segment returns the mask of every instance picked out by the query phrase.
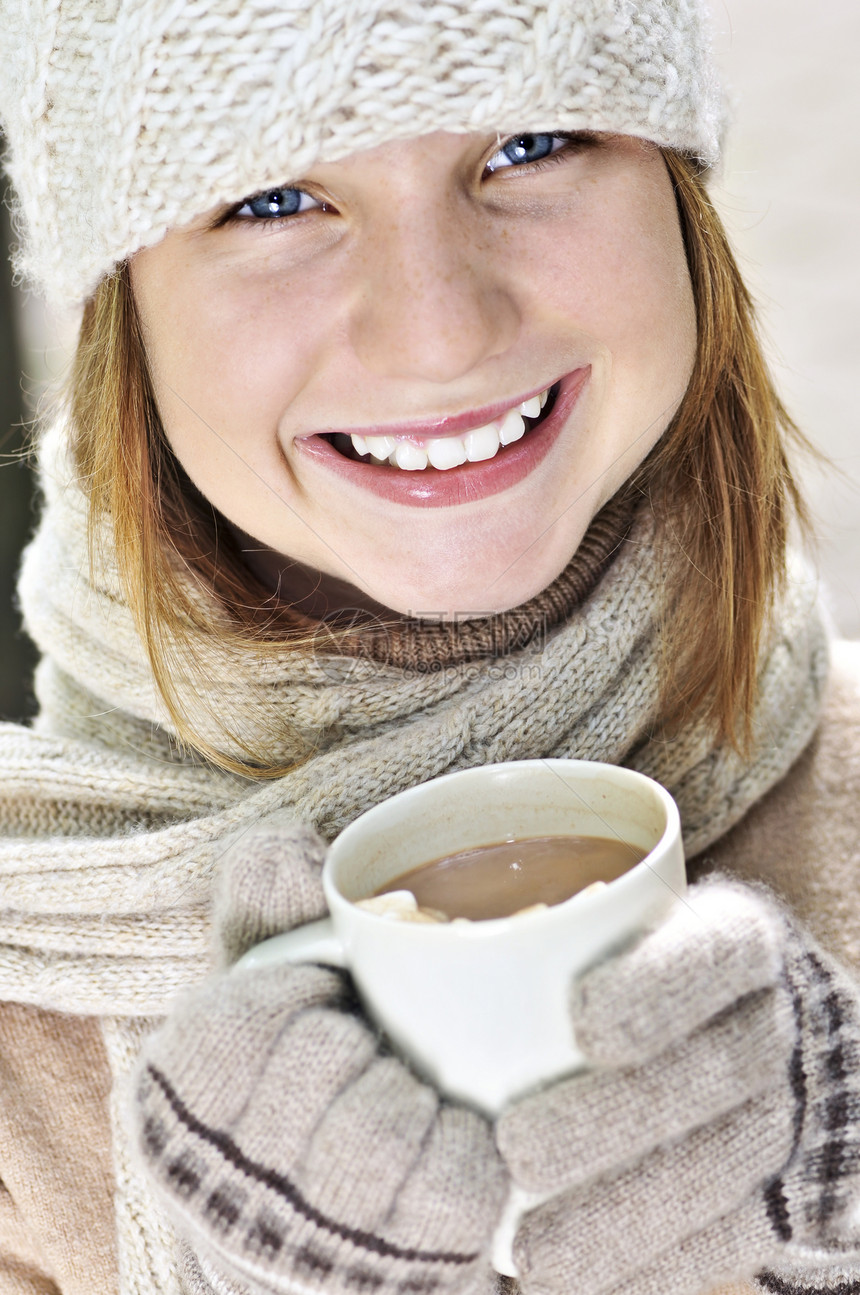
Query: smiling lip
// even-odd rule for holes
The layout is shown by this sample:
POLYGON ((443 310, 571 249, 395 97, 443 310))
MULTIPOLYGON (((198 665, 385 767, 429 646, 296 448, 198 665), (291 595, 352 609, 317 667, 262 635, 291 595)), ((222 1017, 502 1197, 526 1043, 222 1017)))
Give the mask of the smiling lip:
MULTIPOLYGON (((554 405, 547 417, 518 441, 501 449, 492 460, 464 464, 448 471, 428 467, 420 471, 411 472, 385 465, 379 466, 349 459, 340 453, 320 434, 295 439, 293 443, 298 452, 347 481, 391 502, 420 507, 442 507, 474 502, 510 488, 530 474, 547 455, 560 434, 590 375, 590 366, 574 371, 560 380, 554 405)), ((433 435, 457 434, 483 424, 471 413, 432 424, 433 435)), ((476 415, 486 421, 487 410, 491 410, 490 420, 513 406, 506 404, 484 408, 476 415)), ((418 436, 418 424, 410 424, 406 436, 418 436)), ((386 425, 383 434, 394 435, 394 430, 386 425)), ((432 425, 420 424, 422 435, 432 425)), ((368 429, 360 429, 357 434, 366 435, 368 429)))

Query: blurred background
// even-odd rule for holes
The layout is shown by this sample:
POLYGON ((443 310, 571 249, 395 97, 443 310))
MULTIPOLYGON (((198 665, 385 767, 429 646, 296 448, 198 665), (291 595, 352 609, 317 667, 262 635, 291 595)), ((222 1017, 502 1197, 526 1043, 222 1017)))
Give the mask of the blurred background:
POLYGON ((857 398, 860 345, 860 174, 855 124, 860 113, 860 83, 855 72, 860 43, 860 5, 851 0, 712 0, 718 53, 733 100, 733 116, 725 164, 714 193, 733 239, 742 270, 756 297, 778 385, 798 425, 832 462, 829 471, 801 463, 801 474, 818 533, 817 558, 827 604, 839 630, 847 637, 860 637, 860 415, 857 398))
MULTIPOLYGON (((803 430, 830 461, 829 468, 802 461, 800 469, 819 535, 816 556, 827 604, 838 629, 846 636, 860 637, 860 449, 855 376, 860 345, 860 174, 853 125, 860 111, 860 84, 854 68, 860 45, 860 4, 845 0, 712 0, 717 52, 729 88, 733 119, 725 161, 712 190, 733 238, 741 266, 759 304, 769 353, 787 404, 803 430)), ((21 460, 25 423, 65 371, 76 321, 48 319, 37 300, 13 291, 4 263, 0 283, 0 719, 25 719, 33 710, 28 681, 34 659, 14 611, 14 574, 21 547, 34 520, 29 471, 21 460)), ((8 242, 7 212, 0 206, 0 239, 8 242)))
MULTIPOLYGON (((16 299, 5 261, 0 270, 0 719, 19 719, 31 714, 32 702, 29 680, 34 661, 33 649, 20 631, 14 604, 14 579, 21 545, 31 527, 33 495, 31 472, 21 457, 25 442, 25 399, 22 379, 25 362, 20 315, 20 301, 16 299)), ((6 248, 10 235, 7 206, 3 200, 0 204, 0 244, 6 248)), ((5 199, 2 174, 0 174, 0 199, 5 199)))

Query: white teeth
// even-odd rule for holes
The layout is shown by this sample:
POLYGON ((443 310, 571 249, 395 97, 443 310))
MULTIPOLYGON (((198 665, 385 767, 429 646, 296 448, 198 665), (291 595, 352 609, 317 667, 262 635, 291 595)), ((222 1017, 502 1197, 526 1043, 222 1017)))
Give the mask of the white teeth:
POLYGON ((393 464, 403 470, 412 471, 422 470, 428 466, 428 455, 426 451, 410 442, 403 441, 398 443, 394 452, 390 459, 393 464))
POLYGON ((457 437, 431 440, 425 445, 430 464, 437 469, 446 470, 463 464, 467 458, 466 448, 461 438, 457 437))
POLYGON ((467 461, 474 462, 487 460, 493 457, 499 449, 500 441, 498 429, 493 424, 471 430, 464 438, 467 461))
POLYGON ((394 437, 388 436, 370 436, 363 439, 366 446, 366 452, 368 452, 376 458, 386 460, 395 450, 397 443, 394 437))
POLYGON ((525 401, 517 408, 509 410, 499 425, 492 424, 477 428, 461 436, 453 436, 429 440, 423 448, 408 441, 399 441, 391 436, 372 436, 350 435, 356 453, 360 456, 370 455, 374 465, 388 464, 407 471, 421 471, 429 465, 439 470, 448 470, 467 462, 477 462, 493 459, 501 446, 507 446, 522 438, 525 433, 525 418, 537 419, 547 402, 550 392, 549 388, 525 401))
POLYGON ((524 421, 521 413, 516 410, 509 410, 499 430, 499 440, 502 445, 507 445, 519 439, 524 435, 525 429, 524 421))

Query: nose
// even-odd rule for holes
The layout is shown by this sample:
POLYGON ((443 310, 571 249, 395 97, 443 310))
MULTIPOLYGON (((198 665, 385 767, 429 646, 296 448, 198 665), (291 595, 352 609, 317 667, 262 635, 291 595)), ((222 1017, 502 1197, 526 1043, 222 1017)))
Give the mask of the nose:
POLYGON ((361 255, 350 320, 350 340, 356 356, 365 369, 381 377, 414 379, 447 384, 473 371, 481 363, 510 349, 520 329, 520 314, 513 286, 503 271, 502 250, 488 239, 482 240, 468 212, 456 213, 440 204, 388 214, 367 239, 361 255))

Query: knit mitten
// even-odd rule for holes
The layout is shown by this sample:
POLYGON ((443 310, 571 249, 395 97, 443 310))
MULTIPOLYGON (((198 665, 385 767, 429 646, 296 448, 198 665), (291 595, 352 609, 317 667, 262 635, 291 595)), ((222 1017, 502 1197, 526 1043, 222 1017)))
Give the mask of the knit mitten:
MULTIPOLYGON (((413 1295, 466 1291, 484 1278, 492 1232, 505 1198, 507 1179, 486 1121, 471 1111, 443 1103, 436 1092, 384 1049, 356 1005, 348 976, 327 967, 287 964, 260 969, 232 968, 185 996, 161 1031, 149 1040, 141 1058, 134 1115, 142 1158, 178 1231, 187 1244, 185 1286, 223 1295, 323 1291, 328 1295, 413 1295)), ((315 916, 310 882, 313 839, 305 835, 263 850, 261 884, 256 884, 251 836, 229 860, 218 911, 231 957, 245 950, 251 930, 256 940, 275 933, 280 904, 284 930, 294 912, 315 916), (282 875, 291 872, 290 841, 302 855, 295 886, 282 875)))
POLYGON ((223 857, 215 894, 213 916, 217 942, 216 957, 221 965, 235 962, 251 947, 279 933, 324 917, 328 910, 320 880, 326 849, 325 843, 313 828, 297 822, 286 811, 279 811, 255 824, 233 840, 223 857))
POLYGON ((498 1123, 498 1142, 516 1185, 553 1197, 526 1215, 513 1248, 525 1295, 694 1295, 767 1268, 771 1278, 783 1262, 796 1277, 831 1259, 857 1264, 860 1256, 860 996, 857 984, 810 941, 764 890, 717 877, 693 888, 662 924, 626 953, 595 968, 573 988, 575 1038, 594 1068, 535 1093, 510 1108, 498 1123))

